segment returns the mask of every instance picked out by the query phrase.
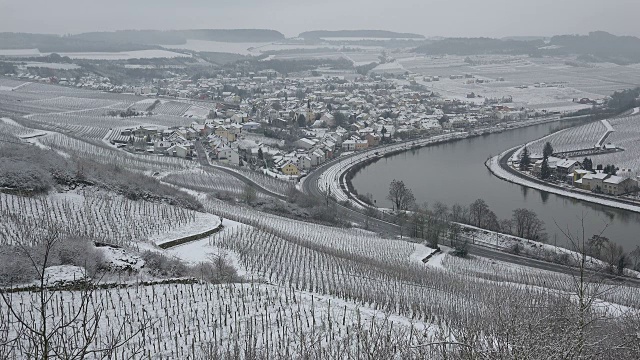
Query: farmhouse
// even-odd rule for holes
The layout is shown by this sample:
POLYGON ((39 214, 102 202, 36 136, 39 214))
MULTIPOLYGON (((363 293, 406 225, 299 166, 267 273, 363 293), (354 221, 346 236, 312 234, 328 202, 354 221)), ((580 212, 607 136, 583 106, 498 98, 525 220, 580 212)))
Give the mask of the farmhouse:
POLYGON ((559 178, 563 178, 570 174, 571 174, 575 171, 574 170, 580 167, 580 162, 576 160, 572 160, 565 159, 558 161, 556 164, 556 171, 559 178))
POLYGON ((609 177, 609 174, 603 173, 590 173, 583 176, 581 180, 582 188, 586 190, 594 191, 598 189, 603 189, 603 183, 605 179, 609 177))
POLYGON ((191 149, 185 146, 181 145, 173 145, 166 150, 169 155, 182 158, 186 158, 191 156, 191 149))
POLYGON ((637 188, 638 183, 632 179, 613 175, 603 181, 602 192, 607 194, 614 195, 621 195, 629 192, 637 188))
POLYGON ((285 165, 280 168, 280 170, 283 174, 291 176, 295 176, 299 175, 299 171, 298 167, 294 164, 288 161, 285 165))

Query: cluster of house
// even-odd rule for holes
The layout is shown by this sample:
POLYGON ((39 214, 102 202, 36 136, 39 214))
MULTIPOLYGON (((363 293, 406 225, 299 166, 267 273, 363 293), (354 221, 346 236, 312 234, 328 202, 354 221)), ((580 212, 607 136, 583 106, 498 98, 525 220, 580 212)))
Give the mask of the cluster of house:
MULTIPOLYGON (((632 169, 619 169, 615 176, 600 170, 596 170, 592 171, 583 169, 581 161, 569 159, 563 159, 552 156, 548 157, 548 164, 551 171, 555 173, 557 179, 561 179, 578 188, 586 190, 605 194, 619 196, 638 190, 638 179, 634 177, 632 169)), ((543 160, 539 159, 533 164, 532 173, 536 175, 540 173, 543 160)))
POLYGON ((338 76, 303 78, 282 78, 270 73, 254 73, 247 77, 221 75, 211 79, 182 79, 176 83, 191 89, 189 97, 197 93, 216 98, 224 88, 261 90, 239 100, 235 93, 224 94, 210 117, 188 127, 171 129, 153 138, 153 152, 182 157, 193 157, 192 141, 196 136, 203 140, 208 157, 235 165, 258 164, 279 175, 296 176, 334 157, 337 153, 359 151, 378 145, 385 140, 421 135, 437 134, 463 128, 481 126, 497 120, 525 119, 532 116, 529 112, 496 105, 485 105, 441 98, 427 91, 417 90, 413 86, 399 84, 379 76, 348 79, 338 76), (245 136, 261 128, 277 129, 282 138, 289 138, 288 144, 275 144, 264 136, 245 136))
POLYGON ((111 139, 112 144, 121 147, 131 146, 135 151, 151 153, 190 159, 196 156, 195 149, 194 140, 201 136, 202 132, 198 130, 198 127, 176 127, 163 130, 156 126, 141 126, 136 128, 130 128, 122 130, 119 135, 111 139))
POLYGON ((578 187, 585 190, 593 191, 616 196, 630 193, 638 189, 638 181, 630 176, 621 175, 612 175, 599 171, 594 172, 583 170, 575 170, 574 175, 574 186, 578 187))

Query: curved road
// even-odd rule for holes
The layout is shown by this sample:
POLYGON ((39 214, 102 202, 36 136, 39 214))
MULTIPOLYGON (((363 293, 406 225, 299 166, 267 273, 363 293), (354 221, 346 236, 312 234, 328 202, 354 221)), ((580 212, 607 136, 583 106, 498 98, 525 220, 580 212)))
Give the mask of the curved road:
MULTIPOLYGON (((572 275, 578 275, 578 269, 563 265, 527 258, 491 248, 469 243, 470 254, 482 257, 543 270, 572 275)), ((404 235, 400 226, 366 215, 362 212, 346 207, 334 201, 337 209, 342 217, 351 222, 361 225, 368 224, 368 229, 372 231, 392 237, 400 237, 404 235)), ((196 141, 196 149, 198 153, 198 160, 203 168, 220 170, 236 178, 246 184, 267 195, 286 201, 286 197, 268 190, 242 174, 225 167, 212 165, 209 163, 201 144, 196 141)), ((303 192, 320 199, 325 199, 325 195, 319 188, 319 180, 324 172, 337 162, 347 157, 342 157, 327 162, 309 174, 302 183, 303 192)), ((624 281, 625 285, 640 287, 640 279, 612 277, 608 275, 592 272, 588 272, 590 276, 607 279, 618 282, 624 281)))
MULTIPOLYGON (((529 258, 512 254, 493 248, 472 244, 472 239, 468 238, 470 253, 474 255, 505 262, 550 271, 572 275, 579 275, 579 269, 563 265, 529 258)), ((336 203, 339 210, 344 218, 356 223, 363 224, 368 221, 369 229, 384 234, 392 236, 402 236, 402 230, 400 226, 373 217, 369 217, 362 212, 340 205, 342 204, 336 203)), ((333 160, 316 169, 305 178, 303 184, 303 192, 319 198, 325 198, 325 195, 319 187, 319 182, 324 172, 337 162, 345 158, 333 160)), ((627 277, 622 278, 592 271, 587 271, 588 276, 616 281, 617 282, 624 281, 625 285, 640 287, 640 279, 629 278, 627 277)))
POLYGON ((206 170, 216 169, 226 173, 234 177, 248 185, 253 188, 257 191, 269 196, 282 200, 286 201, 288 197, 274 192, 263 187, 259 184, 240 173, 226 167, 218 165, 213 165, 209 162, 204 149, 200 141, 196 141, 196 150, 198 154, 198 160, 201 166, 206 170))

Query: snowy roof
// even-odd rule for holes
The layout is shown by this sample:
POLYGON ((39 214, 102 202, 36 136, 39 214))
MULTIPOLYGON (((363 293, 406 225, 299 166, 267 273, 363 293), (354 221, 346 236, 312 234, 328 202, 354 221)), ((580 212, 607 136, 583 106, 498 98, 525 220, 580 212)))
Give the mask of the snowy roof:
POLYGON ((603 180, 605 179, 610 175, 605 173, 600 173, 592 174, 594 173, 589 173, 584 176, 583 179, 588 179, 603 180))
POLYGON ((557 162, 556 166, 559 167, 564 168, 568 168, 575 165, 576 163, 580 163, 576 160, 571 160, 565 159, 557 162))
POLYGON ((625 181, 626 178, 614 175, 609 178, 605 180, 604 179, 604 183, 613 184, 619 184, 625 181))

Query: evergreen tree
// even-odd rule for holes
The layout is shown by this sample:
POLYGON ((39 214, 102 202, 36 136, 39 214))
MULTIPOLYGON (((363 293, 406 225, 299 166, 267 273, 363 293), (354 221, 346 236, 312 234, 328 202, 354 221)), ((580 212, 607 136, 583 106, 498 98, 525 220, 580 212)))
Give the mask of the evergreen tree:
POLYGON ((541 179, 546 180, 547 178, 548 180, 551 175, 551 170, 548 164, 548 162, 547 158, 544 158, 541 166, 541 170, 540 175, 541 179))
POLYGON ((547 159, 553 154, 554 150, 550 142, 546 142, 543 149, 543 156, 546 160, 547 159))
POLYGON ((519 166, 519 169, 522 171, 527 170, 531 163, 531 160, 528 149, 526 146, 523 151, 519 166))
POLYGON ((606 165, 604 168, 604 173, 611 175, 616 175, 618 169, 614 166, 616 165, 609 164, 611 165, 606 165))
POLYGON ((582 165, 583 169, 589 171, 593 171, 593 164, 592 160, 588 158, 584 158, 582 165))
POLYGON ((300 113, 297 120, 299 128, 300 127, 305 127, 306 125, 306 119, 304 115, 300 113))

